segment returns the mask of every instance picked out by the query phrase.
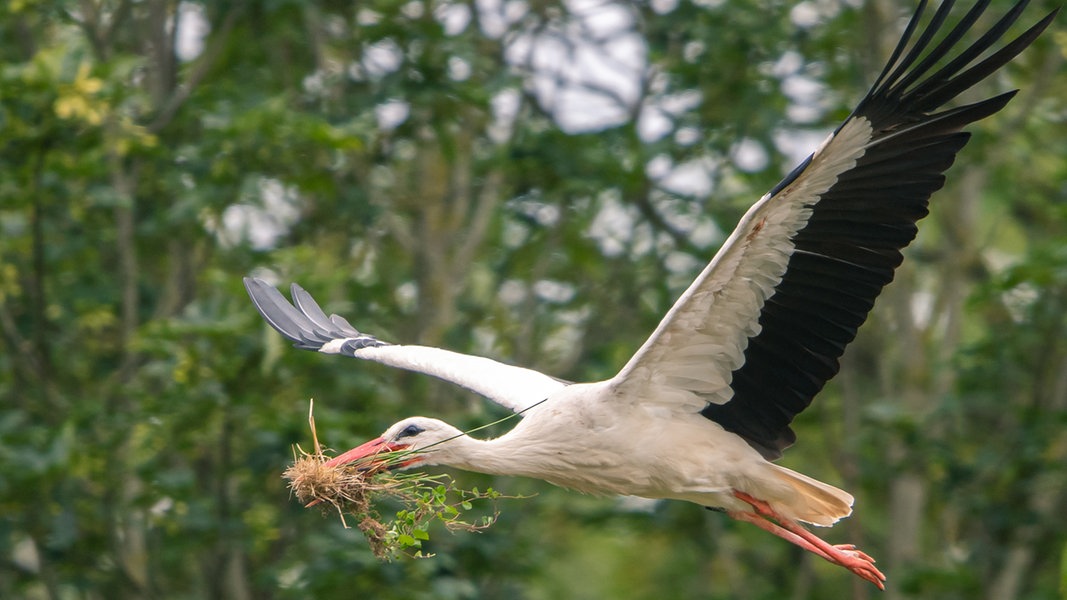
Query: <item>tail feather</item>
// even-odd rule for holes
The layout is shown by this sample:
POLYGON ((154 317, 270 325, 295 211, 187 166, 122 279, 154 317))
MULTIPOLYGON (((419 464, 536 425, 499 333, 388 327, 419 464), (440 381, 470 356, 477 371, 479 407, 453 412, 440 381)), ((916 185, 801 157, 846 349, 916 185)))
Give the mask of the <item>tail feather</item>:
POLYGON ((779 465, 770 464, 774 469, 775 476, 795 492, 790 499, 782 499, 774 505, 785 516, 817 526, 829 526, 837 521, 850 515, 854 499, 852 495, 840 489, 779 465))

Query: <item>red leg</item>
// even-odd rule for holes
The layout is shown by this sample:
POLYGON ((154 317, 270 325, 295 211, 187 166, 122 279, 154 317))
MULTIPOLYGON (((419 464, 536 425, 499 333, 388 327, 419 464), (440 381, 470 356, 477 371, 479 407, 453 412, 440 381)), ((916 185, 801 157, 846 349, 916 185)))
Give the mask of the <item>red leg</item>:
POLYGON ((844 567, 861 577, 884 589, 885 576, 873 565, 874 559, 850 545, 831 545, 795 522, 779 514, 766 502, 755 498, 748 494, 734 490, 734 496, 752 506, 754 513, 740 512, 733 512, 728 513, 733 517, 753 524, 825 559, 830 562, 844 567))
POLYGON ((760 515, 754 513, 742 511, 728 511, 727 514, 733 518, 742 521, 748 522, 790 542, 823 558, 831 562, 834 562, 832 558, 820 549, 801 537, 779 526, 773 522, 760 515))

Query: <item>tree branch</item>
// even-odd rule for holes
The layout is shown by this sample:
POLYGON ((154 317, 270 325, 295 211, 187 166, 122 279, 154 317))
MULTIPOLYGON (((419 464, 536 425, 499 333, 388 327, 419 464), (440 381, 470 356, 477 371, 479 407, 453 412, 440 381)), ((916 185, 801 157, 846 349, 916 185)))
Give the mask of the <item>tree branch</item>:
POLYGON ((239 3, 230 9, 217 32, 213 35, 208 45, 187 78, 175 88, 152 123, 146 127, 152 133, 158 133, 169 124, 196 87, 200 84, 220 55, 227 39, 234 27, 240 14, 244 8, 244 3, 239 3))

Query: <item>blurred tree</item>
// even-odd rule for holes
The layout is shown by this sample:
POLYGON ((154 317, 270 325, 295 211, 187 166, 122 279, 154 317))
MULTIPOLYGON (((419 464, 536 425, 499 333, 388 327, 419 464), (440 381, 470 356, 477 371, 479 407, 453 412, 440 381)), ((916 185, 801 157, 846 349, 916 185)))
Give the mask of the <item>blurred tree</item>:
MULTIPOLYGON (((481 400, 426 378, 290 351, 260 321, 241 290, 240 277, 253 272, 282 283, 297 279, 333 310, 387 339, 441 345, 524 364, 573 380, 609 377, 621 366, 710 256, 743 211, 841 120, 881 67, 912 3, 653 0, 646 3, 407 0, 321 1, 13 0, 0 7, 0 501, 0 598, 299 598, 360 594, 386 598, 783 598, 865 597, 869 589, 757 531, 683 504, 585 498, 533 482, 457 474, 465 482, 539 497, 501 505, 501 522, 483 535, 434 535, 431 560, 378 564, 358 535, 291 503, 279 477, 296 443, 306 443, 306 400, 315 396, 321 433, 334 448, 356 443, 403 415, 426 412, 472 427, 496 414, 481 400)), ((888 564, 891 598, 1056 598, 1063 584, 1067 460, 1066 231, 1067 82, 1061 76, 1067 40, 1061 25, 981 90, 1024 89, 1006 111, 982 125, 954 168, 901 272, 851 350, 841 376, 797 422, 801 442, 784 461, 857 492, 857 514, 829 535, 860 542, 888 564)))

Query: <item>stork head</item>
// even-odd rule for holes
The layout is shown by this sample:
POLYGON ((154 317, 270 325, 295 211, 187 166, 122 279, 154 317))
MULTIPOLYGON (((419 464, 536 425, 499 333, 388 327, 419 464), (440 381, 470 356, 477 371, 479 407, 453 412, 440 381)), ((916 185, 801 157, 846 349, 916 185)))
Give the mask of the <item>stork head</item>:
MULTIPOLYGON (((327 462, 325 466, 336 466, 394 451, 409 451, 414 453, 395 464, 388 465, 383 457, 382 466, 387 468, 404 469, 419 465, 431 465, 446 462, 448 453, 448 441, 465 436, 460 430, 440 420, 418 416, 407 418, 391 426, 380 436, 333 458, 327 462)), ((374 462, 370 461, 367 468, 374 468, 374 462)))

